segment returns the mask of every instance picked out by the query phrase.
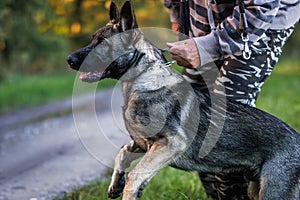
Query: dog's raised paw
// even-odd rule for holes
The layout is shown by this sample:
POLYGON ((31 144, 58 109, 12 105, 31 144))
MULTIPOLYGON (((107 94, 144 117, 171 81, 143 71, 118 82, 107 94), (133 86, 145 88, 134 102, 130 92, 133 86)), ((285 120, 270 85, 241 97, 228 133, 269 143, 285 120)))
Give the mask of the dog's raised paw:
POLYGON ((112 192, 114 191, 109 191, 108 194, 108 198, 113 199, 115 199, 121 196, 121 192, 117 193, 112 192))
POLYGON ((121 196, 121 195, 123 191, 124 186, 122 187, 109 187, 108 194, 108 198, 115 199, 121 196))
POLYGON ((112 199, 114 199, 120 197, 123 190, 125 186, 125 173, 123 172, 118 172, 117 175, 113 176, 113 178, 108 190, 108 197, 112 199))
POLYGON ((143 191, 148 182, 146 182, 146 181, 142 183, 138 191, 137 196, 138 198, 142 198, 141 197, 143 193, 143 191))
POLYGON ((144 191, 140 189, 139 191, 138 189, 137 197, 140 198, 142 197, 143 192, 144 191))

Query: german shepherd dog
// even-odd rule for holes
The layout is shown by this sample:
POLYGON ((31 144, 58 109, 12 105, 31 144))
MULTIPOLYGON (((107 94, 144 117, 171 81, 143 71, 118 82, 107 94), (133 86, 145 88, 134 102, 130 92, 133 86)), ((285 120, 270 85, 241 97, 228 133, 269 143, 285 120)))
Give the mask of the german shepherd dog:
POLYGON ((143 189, 150 180, 159 170, 168 165, 177 168, 189 171, 196 171, 206 173, 217 173, 244 172, 251 181, 248 191, 250 199, 273 200, 277 199, 300 200, 300 135, 285 123, 264 111, 235 102, 217 100, 217 106, 212 106, 211 97, 187 82, 183 77, 172 70, 166 61, 162 51, 149 42, 138 28, 134 12, 130 1, 126 1, 119 12, 114 2, 111 3, 109 14, 110 20, 108 24, 96 31, 90 44, 70 55, 67 60, 71 68, 81 72, 80 79, 87 82, 99 81, 105 78, 112 78, 121 80, 125 103, 123 107, 123 115, 126 127, 132 139, 130 143, 122 147, 115 160, 115 166, 108 192, 109 198, 118 198, 123 192, 122 199, 131 200, 141 196, 143 189), (205 146, 207 131, 212 127, 217 128, 220 123, 219 118, 212 118, 212 114, 224 117, 224 122, 216 141, 210 149, 205 146), (139 157, 143 157, 128 175, 125 182, 125 170, 129 167, 130 163, 139 157), (204 154, 200 155, 204 145, 204 154))

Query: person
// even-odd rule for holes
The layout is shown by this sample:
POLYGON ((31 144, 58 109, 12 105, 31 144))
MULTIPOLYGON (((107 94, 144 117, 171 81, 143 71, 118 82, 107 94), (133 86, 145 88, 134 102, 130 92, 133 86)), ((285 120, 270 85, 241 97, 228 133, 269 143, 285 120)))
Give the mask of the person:
MULTIPOLYGON (((185 28, 185 33, 189 36, 177 42, 167 43, 172 59, 176 60, 178 65, 183 66, 183 75, 188 81, 201 87, 206 84, 206 87, 213 92, 224 96, 228 99, 252 106, 255 106, 256 100, 267 77, 269 77, 281 54, 284 45, 286 41, 292 33, 296 25, 299 20, 300 12, 299 0, 271 0, 267 1, 263 0, 228 0, 224 1, 216 0, 164 0, 164 5, 169 9, 173 32, 178 33, 181 26, 185 28), (213 65, 217 67, 217 73, 210 84, 203 80, 210 71, 214 69, 213 65), (188 6, 187 13, 184 6, 188 6)), ((210 174, 200 173, 200 178, 208 195, 215 199, 249 199, 247 192, 248 183, 249 181, 243 173, 222 174, 210 174)))

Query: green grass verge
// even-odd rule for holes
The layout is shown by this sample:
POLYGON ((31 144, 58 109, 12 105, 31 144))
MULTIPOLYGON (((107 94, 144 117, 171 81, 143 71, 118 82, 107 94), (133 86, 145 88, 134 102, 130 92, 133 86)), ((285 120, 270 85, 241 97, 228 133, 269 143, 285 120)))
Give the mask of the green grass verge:
MULTIPOLYGON (((144 190, 142 196, 139 200, 155 200, 153 199, 162 200, 191 200, 189 199, 198 200, 208 200, 211 198, 207 198, 201 183, 196 172, 187 172, 175 169, 170 167, 166 167, 157 174, 151 181, 144 190)), ((62 200, 108 200, 107 195, 107 190, 109 185, 111 172, 100 179, 93 182, 92 183, 81 188, 76 189, 71 192, 63 197, 62 200)), ((119 200, 122 198, 117 198, 119 200)))
MULTIPOLYGON (((266 82, 259 97, 257 104, 257 107, 262 109, 278 117, 286 122, 300 132, 300 121, 298 120, 300 116, 300 61, 295 62, 290 61, 279 63, 272 75, 266 82)), ((206 200, 207 198, 198 176, 196 172, 186 172, 167 167, 158 173, 147 186, 144 191, 141 200, 151 200, 155 199, 164 200, 206 200)), ((109 173, 98 180, 82 188, 76 189, 64 197, 63 200, 107 200, 107 190, 110 179, 110 173, 109 173)))
POLYGON ((298 120, 300 116, 300 62, 287 61, 278 63, 272 74, 263 86, 261 94, 259 96, 257 103, 257 107, 270 113, 276 116, 287 123, 299 132, 300 132, 300 121, 298 120))
POLYGON ((60 99, 71 95, 74 76, 75 75, 69 74, 65 75, 52 75, 48 76, 44 75, 35 76, 23 75, 13 75, 9 77, 3 82, 0 85, 0 112, 7 112, 14 109, 24 108, 37 105, 58 99, 60 99))
MULTIPOLYGON (((59 100, 70 97, 72 95, 74 83, 78 78, 76 73, 70 72, 68 73, 66 72, 61 74, 43 75, 12 75, 8 77, 5 81, 0 83, 0 114, 4 114, 8 112, 13 110, 25 108, 44 104, 53 101, 59 100)), ((108 79, 100 83, 97 88, 106 88, 111 86, 116 82, 113 80, 108 79)), ((90 85, 88 83, 84 83, 80 82, 76 85, 83 86, 79 92, 82 93, 87 92, 90 85)))

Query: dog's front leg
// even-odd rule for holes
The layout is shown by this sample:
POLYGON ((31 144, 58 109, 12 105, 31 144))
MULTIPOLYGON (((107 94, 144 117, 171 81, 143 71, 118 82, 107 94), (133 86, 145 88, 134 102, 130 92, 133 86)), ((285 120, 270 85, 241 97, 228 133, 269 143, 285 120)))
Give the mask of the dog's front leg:
POLYGON ((134 141, 132 141, 128 144, 123 146, 119 152, 115 159, 114 169, 111 182, 108 191, 108 197, 111 198, 118 198, 121 194, 124 188, 125 184, 125 170, 130 166, 131 162, 144 155, 144 152, 136 145, 134 141))
POLYGON ((150 149, 132 171, 128 175, 125 187, 123 191, 123 200, 134 200, 142 195, 142 190, 155 174, 161 169, 170 164, 173 160, 177 156, 184 151, 186 147, 185 143, 181 141, 175 137, 170 138, 163 138, 159 140, 154 142, 150 149))

